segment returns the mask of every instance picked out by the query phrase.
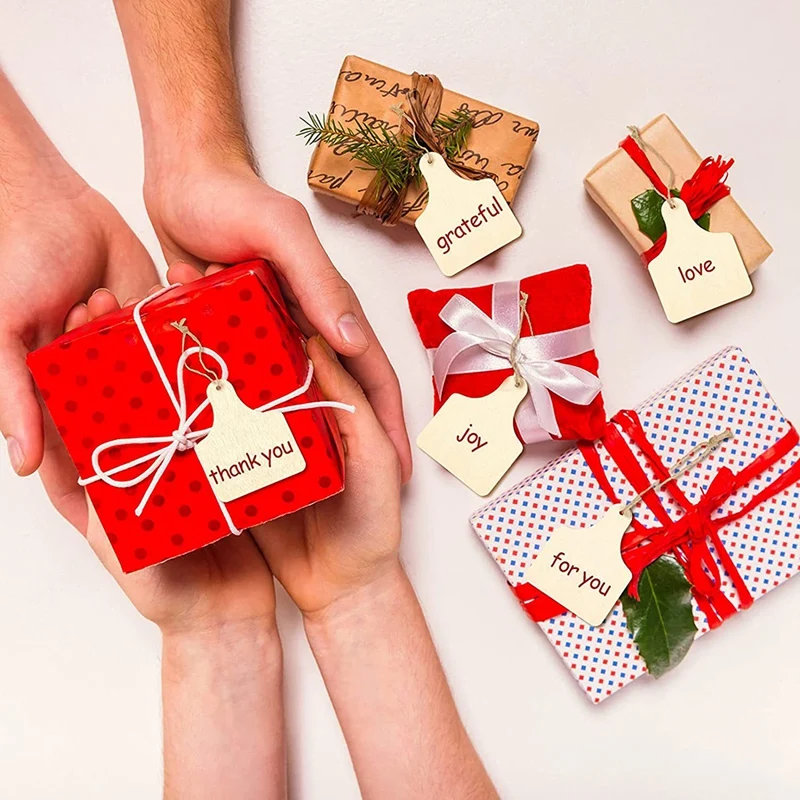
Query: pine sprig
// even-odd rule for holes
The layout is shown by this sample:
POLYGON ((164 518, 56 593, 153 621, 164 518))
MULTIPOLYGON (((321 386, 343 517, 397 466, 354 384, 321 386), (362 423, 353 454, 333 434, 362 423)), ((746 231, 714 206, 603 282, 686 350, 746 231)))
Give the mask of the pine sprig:
MULTIPOLYGON (((369 127, 356 119, 354 128, 347 127, 329 115, 323 116, 309 113, 307 119, 300 117, 304 127, 296 134, 305 139, 308 146, 321 142, 335 148, 339 154, 346 154, 382 175, 390 189, 399 194, 408 183, 417 183, 420 176, 418 163, 420 158, 427 150, 414 136, 399 136, 385 126, 369 127)), ((441 115, 433 122, 433 127, 438 136, 447 157, 453 161, 463 151, 473 126, 473 119, 467 110, 457 109, 448 115, 441 115)))

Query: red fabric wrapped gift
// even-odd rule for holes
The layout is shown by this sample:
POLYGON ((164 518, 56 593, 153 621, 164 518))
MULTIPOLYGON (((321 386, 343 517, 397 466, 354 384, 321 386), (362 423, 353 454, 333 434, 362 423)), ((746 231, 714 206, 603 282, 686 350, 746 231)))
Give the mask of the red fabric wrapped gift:
POLYGON ((311 374, 301 332, 290 318, 272 270, 266 263, 254 260, 184 286, 176 286, 140 305, 140 328, 132 306, 89 323, 29 355, 28 364, 42 396, 74 462, 124 571, 131 572, 192 551, 230 534, 298 510, 343 490, 344 481, 341 442, 330 407, 291 410, 291 406, 323 401, 311 374), (306 463, 301 472, 228 502, 219 501, 193 448, 201 431, 212 426, 213 414, 206 401, 209 382, 206 366, 228 378, 240 400, 252 410, 276 402, 306 463), (202 365, 196 354, 181 358, 190 344, 171 323, 182 321, 206 350, 202 365), (185 387, 185 411, 181 416, 180 383, 185 387), (206 406, 194 420, 190 417, 206 402, 206 406), (132 483, 123 488, 108 481, 132 483), (157 461, 159 468, 142 476, 157 461))
POLYGON ((408 295, 409 308, 432 365, 435 413, 452 393, 478 398, 488 395, 512 374, 512 357, 529 387, 529 395, 521 405, 514 420, 517 433, 523 444, 553 439, 595 439, 605 427, 605 414, 598 376, 598 362, 590 338, 591 278, 586 265, 575 265, 512 281, 465 289, 415 290, 408 295))

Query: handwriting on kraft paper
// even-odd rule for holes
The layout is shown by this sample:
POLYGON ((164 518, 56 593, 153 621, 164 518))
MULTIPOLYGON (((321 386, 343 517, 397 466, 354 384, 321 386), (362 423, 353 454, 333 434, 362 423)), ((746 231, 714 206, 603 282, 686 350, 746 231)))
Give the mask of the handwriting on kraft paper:
POLYGON ((470 430, 472 426, 471 423, 464 432, 460 436, 456 436, 456 441, 461 442, 466 442, 469 446, 476 445, 470 449, 472 453, 476 452, 489 444, 488 440, 483 440, 481 436, 476 432, 470 430))
POLYGON ((572 564, 564 558, 566 554, 562 551, 555 554, 550 565, 550 569, 557 569, 568 578, 572 577, 574 573, 578 573, 575 579, 578 583, 579 588, 586 588, 596 591, 603 596, 607 596, 611 587, 607 584, 602 579, 588 573, 577 565, 572 564))
POLYGON ((458 239, 462 239, 471 233, 477 228, 486 223, 490 222, 492 217, 496 217, 503 212, 503 208, 496 196, 493 196, 493 203, 488 207, 484 207, 483 203, 479 204, 474 215, 469 219, 463 218, 458 225, 437 239, 437 244, 444 254, 450 253, 453 238, 458 239))
POLYGON ((290 455, 295 451, 291 440, 287 442, 252 454, 247 450, 244 458, 226 467, 217 465, 209 471, 209 477, 213 479, 215 484, 219 484, 257 469, 271 469, 274 463, 286 455, 290 455))

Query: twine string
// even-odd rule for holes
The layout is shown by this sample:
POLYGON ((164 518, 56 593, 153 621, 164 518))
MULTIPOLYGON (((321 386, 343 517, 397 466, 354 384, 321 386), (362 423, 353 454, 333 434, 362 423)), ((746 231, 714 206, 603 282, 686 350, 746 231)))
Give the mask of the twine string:
POLYGON ((531 319, 527 307, 529 295, 523 291, 520 291, 519 303, 520 315, 520 320, 519 327, 513 340, 510 346, 509 360, 514 373, 516 388, 520 387, 525 381, 521 373, 519 365, 524 357, 519 350, 524 324, 526 320, 532 336, 533 330, 531 319))
POLYGON ((725 441, 733 437, 731 429, 727 429, 698 444, 690 450, 678 461, 672 467, 669 471, 669 475, 662 480, 651 483, 648 487, 637 493, 634 497, 619 513, 623 515, 631 511, 642 502, 646 494, 652 491, 657 491, 679 478, 698 465, 708 457, 725 441))
MULTIPOLYGON (((178 391, 177 397, 142 320, 141 313, 144 306, 174 288, 175 283, 158 291, 137 303, 133 311, 133 318, 141 338, 178 415, 178 427, 168 436, 145 436, 114 439, 101 444, 94 449, 91 459, 94 472, 90 477, 78 479, 79 485, 86 486, 99 481, 118 488, 131 488, 151 479, 134 514, 140 516, 174 456, 193 449, 199 441, 209 434, 211 428, 192 430, 193 424, 210 403, 207 398, 189 414, 184 372, 191 371, 217 384, 228 379, 229 372, 226 362, 218 353, 202 345, 183 320, 170 324, 183 334, 182 345, 188 336, 197 346, 184 349, 178 361, 176 372, 178 391), (130 445, 157 445, 154 450, 135 459, 106 470, 101 467, 99 461, 102 454, 108 450, 130 445), (131 478, 117 479, 115 475, 149 463, 147 466, 131 478), (190 368, 186 363, 188 358, 196 354, 205 372, 190 368), (222 371, 219 375, 204 362, 204 353, 216 361, 222 371)), ((285 405, 308 391, 313 379, 313 364, 309 359, 307 373, 302 385, 289 392, 254 409, 259 412, 276 411, 282 414, 321 408, 334 408, 354 414, 355 406, 334 401, 324 400, 285 405)), ((239 535, 240 531, 234 524, 224 503, 214 495, 231 533, 239 535)))
POLYGON ((190 330, 186 324, 186 318, 179 321, 172 321, 171 326, 182 333, 181 350, 183 353, 186 349, 186 340, 188 336, 197 346, 198 350, 197 355, 203 371, 198 370, 186 364, 184 369, 206 378, 213 382, 219 382, 221 378, 214 369, 211 368, 205 363, 204 358, 205 349, 197 336, 190 330))

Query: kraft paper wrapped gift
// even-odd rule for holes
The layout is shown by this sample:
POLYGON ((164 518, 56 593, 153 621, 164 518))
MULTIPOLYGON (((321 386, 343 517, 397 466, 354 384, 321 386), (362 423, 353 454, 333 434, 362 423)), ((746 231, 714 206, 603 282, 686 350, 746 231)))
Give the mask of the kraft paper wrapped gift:
MULTIPOLYGON (((630 201, 653 186, 648 178, 623 149, 619 148, 594 167, 584 179, 585 186, 590 196, 604 211, 640 255, 650 249, 654 243, 639 229, 630 201)), ((713 205, 710 211, 710 230, 729 232, 733 235, 749 273, 753 273, 773 252, 770 245, 732 196, 728 196, 713 205)), ((703 159, 667 114, 661 114, 640 129, 643 139, 660 153, 675 171, 677 189, 693 175, 703 159)), ((664 181, 668 179, 668 171, 658 159, 649 154, 653 166, 664 181)), ((735 165, 728 181, 735 194, 735 165)), ((716 156, 717 149, 704 150, 704 156, 716 156)))
MULTIPOLYGON (((458 108, 467 109, 473 114, 474 122, 467 148, 458 159, 468 166, 485 170, 496 175, 498 185, 507 201, 512 204, 529 163, 539 132, 539 125, 534 121, 451 91, 445 88, 440 113, 447 114, 458 108)), ((354 127, 357 123, 394 132, 399 131, 401 119, 391 107, 401 105, 411 86, 411 76, 355 56, 346 56, 339 73, 329 111, 331 117, 346 127, 354 127)), ((313 154, 308 173, 308 185, 314 191, 333 196, 357 206, 374 173, 347 155, 339 155, 329 145, 319 144, 313 154)), ((410 188, 401 221, 412 225, 425 206, 425 185, 410 188)))
MULTIPOLYGON (((694 508, 703 503, 713 482, 728 468, 742 485, 712 503, 711 525, 739 576, 734 578, 713 543, 709 547, 719 571, 717 608, 726 605, 730 616, 786 581, 800 570, 800 485, 797 481, 800 456, 797 432, 781 412, 740 349, 729 348, 706 361, 643 404, 637 410, 639 428, 666 468, 672 467, 690 448, 729 428, 734 435, 705 460, 677 480, 676 486, 694 508), (714 521, 730 517, 731 521, 714 525, 714 521)), ((587 696, 597 704, 647 672, 619 601, 603 624, 593 628, 568 611, 542 619, 554 609, 544 606, 544 615, 533 612, 535 591, 524 579, 525 571, 557 526, 590 527, 613 505, 593 470, 599 469, 621 502, 629 502, 637 493, 602 439, 589 447, 597 454, 592 468, 581 447, 568 451, 472 515, 471 523, 528 615, 535 619, 587 696)), ((670 520, 679 521, 687 512, 667 487, 656 494, 670 520)), ((656 477, 651 462, 628 434, 621 432, 622 438, 649 481, 656 477)), ((698 637, 722 623, 702 611, 695 596, 692 601, 698 637)), ((650 530, 663 524, 646 502, 635 509, 633 517, 650 530)), ((689 669, 692 652, 677 669, 689 669)))

